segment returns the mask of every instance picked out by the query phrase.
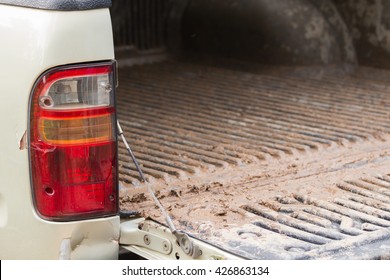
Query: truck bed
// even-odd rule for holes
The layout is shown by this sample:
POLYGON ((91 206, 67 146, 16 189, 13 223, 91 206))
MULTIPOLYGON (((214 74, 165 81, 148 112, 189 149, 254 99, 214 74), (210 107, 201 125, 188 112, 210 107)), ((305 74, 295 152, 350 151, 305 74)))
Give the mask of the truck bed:
MULTIPOLYGON (((360 67, 351 75, 337 69, 286 67, 232 67, 225 65, 203 65, 195 62, 170 60, 161 63, 119 68, 118 117, 129 141, 149 181, 178 227, 196 237, 243 257, 258 259, 366 259, 388 258, 390 254, 390 90, 389 71, 360 67)), ((163 219, 147 193, 123 145, 119 149, 121 208, 164 223, 163 219)))

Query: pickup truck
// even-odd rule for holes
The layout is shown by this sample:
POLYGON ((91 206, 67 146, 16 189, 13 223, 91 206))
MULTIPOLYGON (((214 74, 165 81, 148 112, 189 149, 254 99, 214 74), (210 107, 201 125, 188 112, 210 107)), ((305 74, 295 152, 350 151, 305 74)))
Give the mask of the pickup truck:
POLYGON ((389 1, 289 0, 208 1, 204 0, 0 0, 1 122, 0 179, 0 259, 115 259, 119 258, 182 259, 388 259, 390 255, 390 90, 389 1))

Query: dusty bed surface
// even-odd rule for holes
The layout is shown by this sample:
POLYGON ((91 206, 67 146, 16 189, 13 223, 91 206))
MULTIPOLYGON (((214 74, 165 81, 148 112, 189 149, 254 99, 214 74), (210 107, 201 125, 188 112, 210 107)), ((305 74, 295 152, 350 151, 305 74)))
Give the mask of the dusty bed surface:
MULTIPOLYGON (((390 72, 361 67, 352 75, 320 69, 279 68, 251 71, 215 67, 183 62, 167 62, 119 69, 118 116, 127 137, 142 167, 159 198, 173 219, 177 227, 199 238, 244 257, 270 259, 333 258, 387 258, 390 251, 390 161, 390 72)), ((122 145, 119 152, 121 190, 120 194, 121 208, 136 211, 141 215, 163 222, 163 218, 149 196, 144 185, 140 182, 133 164, 122 145)))

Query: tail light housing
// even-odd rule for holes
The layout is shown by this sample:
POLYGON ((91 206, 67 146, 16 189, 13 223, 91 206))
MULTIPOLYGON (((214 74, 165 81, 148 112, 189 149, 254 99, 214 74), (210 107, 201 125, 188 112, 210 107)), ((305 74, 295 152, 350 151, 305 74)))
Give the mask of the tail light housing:
POLYGON ((115 102, 116 68, 114 62, 104 62, 60 67, 47 71, 36 81, 30 101, 29 142, 30 165, 33 199, 37 214, 46 219, 60 221, 65 221, 114 215, 118 212, 117 165, 117 146, 115 102))

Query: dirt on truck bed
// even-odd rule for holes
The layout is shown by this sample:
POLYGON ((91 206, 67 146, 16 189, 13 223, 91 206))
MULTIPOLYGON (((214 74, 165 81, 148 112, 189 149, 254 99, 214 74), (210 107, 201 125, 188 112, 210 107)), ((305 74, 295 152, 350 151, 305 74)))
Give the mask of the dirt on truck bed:
MULTIPOLYGON (((118 117, 129 141, 149 181, 177 227, 196 237, 244 257, 257 259, 358 258, 387 258, 390 253, 390 90, 389 71, 361 67, 351 75, 341 71, 317 68, 277 68, 255 69, 207 66, 189 62, 168 61, 163 63, 119 68, 118 117)), ((138 212, 138 214, 164 223, 164 219, 150 197, 123 145, 119 149, 121 208, 138 212)))

